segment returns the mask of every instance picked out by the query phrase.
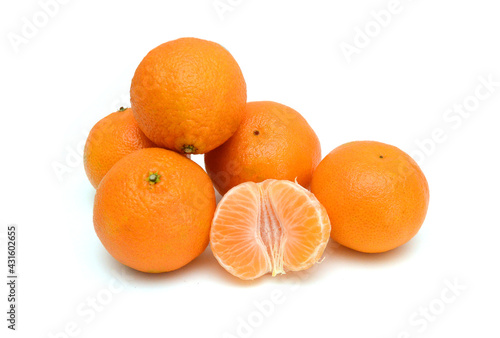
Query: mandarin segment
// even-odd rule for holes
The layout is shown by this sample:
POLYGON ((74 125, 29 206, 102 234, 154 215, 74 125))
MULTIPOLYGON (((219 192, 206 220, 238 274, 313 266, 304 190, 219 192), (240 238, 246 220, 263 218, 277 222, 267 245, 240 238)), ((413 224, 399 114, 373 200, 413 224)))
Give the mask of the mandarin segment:
POLYGON ((287 236, 283 254, 289 270, 296 271, 307 269, 320 259, 324 248, 321 243, 327 243, 330 232, 330 225, 329 218, 325 209, 317 200, 312 193, 295 184, 284 185, 277 186, 269 191, 269 198, 274 207, 277 218, 283 220, 287 220, 287 236))
POLYGON ((266 248, 261 240, 256 240, 256 234, 260 231, 258 227, 259 211, 258 207, 260 198, 259 191, 253 186, 246 185, 238 189, 234 189, 231 193, 229 197, 220 202, 214 216, 210 239, 212 251, 219 253, 216 257, 221 265, 234 275, 242 276, 246 279, 250 279, 253 276, 258 277, 264 274, 269 270, 271 263, 268 256, 265 254, 266 248))
POLYGON ((248 182, 239 185, 230 190, 223 198, 217 207, 212 224, 210 237, 212 251, 217 260, 228 272, 242 279, 255 279, 267 273, 274 275, 283 274, 287 271, 297 271, 307 269, 320 260, 328 241, 330 233, 330 223, 326 211, 313 194, 297 184, 286 180, 274 180, 270 179, 260 183, 248 182))

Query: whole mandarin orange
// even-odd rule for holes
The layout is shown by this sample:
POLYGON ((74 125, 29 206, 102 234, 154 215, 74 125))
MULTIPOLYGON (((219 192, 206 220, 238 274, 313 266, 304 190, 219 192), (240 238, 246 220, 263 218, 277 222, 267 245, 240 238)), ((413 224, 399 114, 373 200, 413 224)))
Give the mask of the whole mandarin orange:
POLYGON ((150 51, 142 61, 135 72, 130 89, 131 101, 135 116, 141 128, 147 136, 159 146, 175 150, 182 153, 197 154, 208 152, 225 142, 236 130, 241 121, 246 103, 246 84, 239 66, 231 54, 219 44, 209 41, 193 38, 181 38, 161 45, 150 51))
POLYGON ((315 133, 304 118, 296 111, 282 104, 270 101, 248 102, 243 120, 235 134, 225 143, 205 155, 205 164, 207 171, 219 193, 223 195, 234 186, 247 181, 261 182, 267 179, 290 180, 295 180, 305 188, 309 187, 313 171, 321 159, 321 149, 319 140, 315 133))
POLYGON ((86 142, 84 150, 84 167, 89 180, 96 189, 101 180, 116 162, 125 156, 137 150, 145 148, 154 147, 154 143, 146 137, 139 127, 134 117, 131 109, 120 108, 120 110, 107 116, 102 119, 91 129, 86 142))
POLYGON ((194 162, 179 154, 169 150, 157 148, 148 148, 134 152, 117 162, 103 179, 96 192, 94 204, 94 224, 97 235, 108 252, 118 261, 134 269, 145 272, 158 273, 177 269, 187 264, 202 253, 209 243, 210 226, 216 206, 215 193, 210 179, 203 169, 194 162))
POLYGON ((375 141, 357 141, 342 145, 330 152, 321 162, 313 174, 311 190, 327 210, 331 223, 331 238, 339 243, 354 250, 369 253, 384 252, 403 245, 416 235, 425 219, 429 201, 429 190, 427 180, 416 162, 408 154, 393 146, 375 141))

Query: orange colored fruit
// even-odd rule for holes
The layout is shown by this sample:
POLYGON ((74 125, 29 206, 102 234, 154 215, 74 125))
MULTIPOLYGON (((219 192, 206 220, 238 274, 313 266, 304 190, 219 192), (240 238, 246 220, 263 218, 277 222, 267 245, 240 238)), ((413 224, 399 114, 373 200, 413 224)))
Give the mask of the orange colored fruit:
POLYGON ((260 183, 248 182, 239 185, 230 190, 218 204, 212 224, 210 239, 212 252, 222 267, 235 276, 247 280, 254 279, 271 272, 273 276, 290 271, 296 271, 308 269, 320 259, 328 242, 330 231, 330 223, 325 209, 309 191, 297 184, 286 180, 274 180, 270 179, 260 183))
POLYGON ((118 261, 134 269, 145 272, 158 273, 177 269, 185 265, 201 254, 208 245, 210 226, 215 209, 215 193, 208 175, 194 162, 175 152, 158 148, 147 148, 135 152, 118 161, 103 179, 96 192, 94 206, 94 224, 97 235, 108 252, 118 261))
POLYGON ((354 250, 369 253, 384 252, 403 245, 416 235, 425 219, 429 201, 429 188, 425 177, 418 165, 408 154, 393 146, 379 142, 367 141, 359 141, 345 144, 333 150, 319 164, 313 175, 311 190, 327 210, 332 225, 331 238, 339 243, 354 250))
POLYGON ((207 171, 219 193, 223 195, 234 186, 247 181, 259 182, 269 179, 275 179, 295 181, 307 188, 309 187, 313 171, 321 159, 321 149, 319 140, 315 133, 304 118, 297 112, 291 108, 275 102, 248 102, 243 120, 235 134, 224 144, 205 155, 205 164, 207 171))
POLYGON ((183 38, 165 43, 151 50, 138 66, 132 81, 130 93, 135 116, 141 128, 148 137, 158 145, 183 153, 205 153, 215 148, 227 140, 236 130, 241 121, 246 103, 246 84, 238 64, 229 52, 217 43, 194 38, 183 38))
POLYGON ((116 162, 125 156, 139 149, 154 147, 154 143, 146 137, 139 127, 134 117, 131 109, 120 108, 120 110, 107 116, 102 119, 91 129, 86 142, 84 150, 84 165, 87 176, 94 188, 97 188, 101 180, 116 162))

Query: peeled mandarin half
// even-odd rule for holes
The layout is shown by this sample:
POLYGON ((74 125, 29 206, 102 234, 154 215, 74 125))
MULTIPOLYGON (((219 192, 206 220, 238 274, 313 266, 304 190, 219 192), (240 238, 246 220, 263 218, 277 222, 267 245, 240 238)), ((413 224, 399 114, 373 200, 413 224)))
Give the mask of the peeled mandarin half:
POLYGON ((319 261, 326 247, 330 234, 330 222, 326 211, 313 194, 299 185, 290 181, 270 179, 260 183, 249 182, 243 183, 231 189, 222 199, 218 205, 212 223, 210 236, 212 252, 222 267, 235 276, 245 280, 255 279, 267 273, 274 275, 283 274, 287 271, 297 271, 307 269, 319 261))

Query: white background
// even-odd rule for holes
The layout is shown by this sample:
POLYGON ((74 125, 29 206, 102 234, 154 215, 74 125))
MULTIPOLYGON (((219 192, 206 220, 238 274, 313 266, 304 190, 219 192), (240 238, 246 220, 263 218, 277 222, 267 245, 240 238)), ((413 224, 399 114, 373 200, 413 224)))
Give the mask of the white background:
MULTIPOLYGON (((5 230, 11 222, 19 225, 18 332, 6 330, 7 290, 2 276, 0 303, 2 336, 37 337, 67 337, 64 330, 79 337, 314 337, 500 337, 499 217, 500 165, 498 160, 500 88, 497 83, 488 99, 473 98, 481 78, 500 81, 500 5, 494 0, 400 0, 399 11, 378 33, 371 12, 388 9, 390 0, 297 1, 221 0, 232 8, 220 17, 210 0, 188 1, 66 1, 45 23, 39 1, 2 1, 0 7, 1 36, 0 73, 1 116, 0 221, 2 234, 1 263, 6 266, 5 230), (419 234, 407 245, 385 254, 367 255, 329 244, 324 262, 306 272, 248 282, 238 281, 219 266, 209 249, 189 265, 175 272, 151 276, 124 268, 107 254, 93 231, 92 216, 94 190, 86 178, 79 154, 87 133, 96 121, 129 102, 128 89, 135 68, 149 50, 164 42, 184 36, 204 38, 223 44, 239 62, 247 82, 249 100, 273 100, 293 107, 306 118, 321 139, 323 155, 344 142, 356 140, 377 140, 395 145, 416 157, 428 179, 431 195, 428 216, 419 234), (372 30, 369 44, 360 47, 348 63, 340 45, 351 44, 366 25, 372 30), (23 34, 24 18, 41 26, 16 48, 9 39, 23 34), (466 118, 447 110, 465 102, 478 105, 466 118), (426 154, 417 145, 435 134, 440 143, 426 141, 426 154), (98 298, 98 312, 87 305, 92 298, 98 298), (67 172, 58 175, 53 166, 66 166, 67 172), (449 283, 459 283, 459 290, 449 290, 449 283), (278 304, 268 305, 279 294, 278 304), (261 311, 255 301, 267 307, 261 311)), ((202 165, 202 155, 193 158, 202 165)))

